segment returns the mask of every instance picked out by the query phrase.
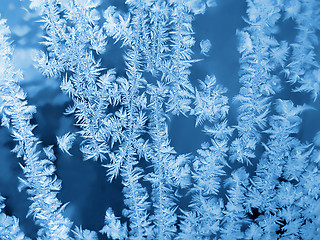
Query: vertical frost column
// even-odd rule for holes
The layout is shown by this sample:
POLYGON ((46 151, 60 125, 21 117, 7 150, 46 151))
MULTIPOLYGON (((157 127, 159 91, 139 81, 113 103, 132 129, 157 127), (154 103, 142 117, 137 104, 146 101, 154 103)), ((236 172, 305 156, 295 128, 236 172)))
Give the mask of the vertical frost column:
POLYGON ((151 159, 154 169, 154 173, 148 175, 147 178, 152 183, 153 191, 153 200, 155 209, 155 213, 152 217, 156 224, 155 233, 156 237, 163 239, 170 239, 176 230, 175 224, 176 220, 176 214, 175 210, 177 207, 173 200, 173 188, 180 187, 184 188, 190 185, 190 178, 189 155, 184 155, 176 156, 176 153, 170 145, 168 130, 166 119, 169 116, 164 112, 170 112, 176 115, 183 114, 187 114, 190 109, 191 99, 194 98, 194 91, 189 81, 190 68, 192 61, 191 56, 192 52, 191 48, 194 42, 191 22, 192 23, 193 17, 188 6, 187 1, 170 1, 167 5, 165 1, 155 1, 150 10, 151 51, 154 69, 152 72, 154 76, 161 73, 161 80, 154 84, 149 83, 150 106, 150 135, 152 139, 151 147, 154 152, 151 159), (165 223, 164 216, 169 220, 165 223))
POLYGON ((1 19, 0 26, 0 47, 1 51, 0 56, 0 101, 1 99, 0 109, 3 115, 2 121, 2 125, 7 127, 11 132, 17 144, 13 150, 18 156, 23 158, 24 162, 21 166, 25 175, 25 179, 20 179, 21 183, 19 190, 26 188, 32 202, 28 213, 33 215, 37 224, 41 227, 38 233, 39 239, 69 239, 68 235, 72 223, 66 218, 62 214, 65 205, 62 206, 56 195, 61 188, 61 181, 57 180, 55 173, 55 167, 50 159, 41 159, 40 156, 41 151, 38 150, 39 139, 32 132, 36 125, 31 125, 30 121, 36 110, 35 106, 28 105, 25 94, 18 84, 22 77, 22 73, 14 68, 12 61, 12 48, 8 42, 9 29, 5 25, 5 21, 1 19))
POLYGON ((229 127, 226 119, 229 108, 228 103, 228 99, 225 95, 226 89, 216 83, 216 78, 213 76, 207 76, 205 81, 200 81, 200 88, 196 90, 194 106, 191 113, 196 116, 196 126, 203 125, 205 121, 212 125, 204 125, 204 132, 211 137, 210 143, 206 142, 202 143, 201 149, 197 149, 197 154, 193 160, 192 175, 193 184, 190 192, 192 193, 192 201, 189 206, 193 211, 185 211, 180 226, 181 231, 178 236, 178 239, 212 239, 218 235, 221 227, 221 221, 223 217, 223 204, 221 200, 217 200, 217 196, 219 192, 221 176, 225 174, 223 167, 227 164, 226 162, 228 147, 228 139, 232 133, 233 129, 229 127))
MULTIPOLYGON (((144 112, 146 107, 146 96, 142 93, 147 81, 142 76, 142 54, 148 49, 145 46, 147 36, 146 15, 145 9, 147 6, 144 1, 127 1, 132 18, 128 28, 122 29, 125 32, 117 33, 117 29, 111 29, 107 21, 104 28, 109 29, 109 34, 115 37, 123 38, 125 43, 128 47, 125 57, 127 80, 127 92, 124 93, 122 101, 122 107, 119 112, 121 119, 124 123, 119 147, 115 152, 110 154, 111 162, 108 166, 110 179, 115 178, 120 171, 122 177, 124 186, 123 191, 127 208, 123 210, 123 214, 130 219, 129 230, 130 239, 143 239, 152 235, 151 223, 148 217, 147 209, 149 208, 148 193, 141 183, 141 179, 143 175, 143 169, 137 166, 140 157, 148 155, 148 151, 143 151, 145 144, 141 136, 146 124, 146 117, 144 112)), ((109 8, 105 14, 106 18, 111 17, 115 10, 114 8, 109 8)))
POLYGON ((168 99, 172 93, 173 84, 168 77, 170 72, 169 68, 173 67, 174 61, 174 55, 171 48, 173 44, 173 36, 175 36, 171 30, 177 28, 173 20, 177 16, 174 14, 175 4, 170 5, 163 1, 156 1, 150 8, 149 13, 150 21, 151 51, 153 64, 154 68, 152 72, 155 77, 162 74, 161 81, 158 80, 156 84, 149 83, 147 94, 150 95, 150 105, 149 103, 150 115, 149 134, 152 140, 151 145, 153 153, 150 157, 154 171, 146 176, 146 179, 150 181, 152 185, 152 194, 153 206, 155 210, 151 217, 155 225, 154 232, 156 238, 163 239, 172 239, 177 230, 176 224, 177 220, 177 216, 176 212, 177 208, 173 194, 174 188, 187 187, 190 183, 190 169, 188 165, 189 159, 189 155, 183 155, 177 156, 175 150, 170 144, 167 121, 169 117, 165 112, 165 109, 168 99))
MULTIPOLYGON (((171 2, 169 6, 165 1, 127 1, 129 8, 131 18, 127 20, 115 11, 115 7, 109 7, 104 15, 107 21, 105 25, 107 32, 117 40, 122 39, 125 45, 129 47, 131 52, 134 47, 139 54, 140 71, 150 71, 156 78, 159 73, 163 74, 160 81, 155 84, 150 83, 146 94, 150 95, 150 101, 149 108, 151 112, 150 117, 149 131, 152 142, 149 144, 151 152, 149 158, 151 161, 154 169, 153 173, 147 175, 146 177, 152 184, 155 213, 152 218, 156 226, 154 230, 155 237, 160 238, 169 238, 176 230, 174 224, 176 220, 175 211, 175 205, 172 198, 172 185, 183 185, 188 180, 183 178, 185 169, 186 156, 179 156, 176 160, 175 152, 169 143, 166 120, 166 115, 164 111, 166 100, 176 96, 175 92, 180 88, 179 93, 181 97, 177 106, 169 107, 170 103, 175 104, 173 99, 169 100, 166 108, 176 114, 185 113, 191 108, 189 107, 192 89, 188 79, 189 72, 187 69, 191 64, 185 62, 191 59, 191 47, 194 41, 192 37, 191 24, 192 17, 189 13, 183 1, 171 2), (128 21, 128 27, 124 30, 123 25, 128 21), (172 76, 172 71, 176 72, 172 76), (185 89, 187 84, 189 89, 185 89), (166 222, 165 219, 171 219, 166 222)), ((118 166, 121 164, 116 164, 113 166, 118 166)))
POLYGON ((194 96, 194 90, 189 80, 190 68, 193 61, 191 57, 192 52, 191 47, 194 45, 195 41, 191 34, 193 34, 192 25, 193 15, 190 13, 188 8, 183 0, 176 1, 169 1, 172 9, 170 34, 171 42, 170 48, 171 50, 169 59, 163 63, 163 77, 170 87, 168 95, 169 97, 166 111, 171 112, 175 115, 186 114, 190 109, 191 100, 194 96))
POLYGON ((176 153, 170 145, 168 137, 168 128, 166 122, 166 116, 163 110, 164 99, 167 92, 167 88, 158 82, 158 86, 150 85, 148 91, 150 95, 150 103, 149 107, 151 111, 150 116, 149 133, 152 139, 152 153, 150 157, 154 171, 146 176, 146 179, 152 183, 152 196, 154 211, 154 213, 151 217, 155 225, 154 232, 156 239, 172 239, 177 229, 175 225, 177 220, 176 211, 177 207, 173 195, 173 187, 175 185, 175 177, 181 181, 183 178, 183 174, 176 173, 178 176, 173 176, 172 172, 176 163, 176 153))
MULTIPOLYGON (((175 165, 175 152, 169 145, 168 135, 163 104, 168 95, 170 99, 167 109, 177 114, 185 113, 191 108, 189 107, 192 89, 188 79, 189 71, 186 69, 191 65, 186 61, 190 60, 192 51, 190 49, 194 42, 191 36, 191 24, 192 16, 187 13, 187 9, 183 1, 172 2, 169 9, 164 1, 157 1, 153 2, 145 1, 127 1, 131 15, 130 24, 126 31, 123 30, 123 23, 126 22, 122 16, 116 13, 114 7, 110 7, 105 13, 105 17, 107 21, 105 28, 116 40, 123 39, 125 45, 129 46, 129 51, 131 59, 126 58, 129 71, 138 69, 139 73, 145 70, 150 72, 155 76, 160 72, 165 83, 158 82, 157 85, 149 84, 147 93, 150 94, 150 103, 149 107, 151 111, 150 120, 150 135, 153 141, 150 145, 152 154, 149 154, 154 168, 154 173, 148 175, 147 178, 152 184, 154 196, 153 198, 155 209, 155 213, 152 217, 156 226, 154 233, 156 237, 163 238, 169 238, 176 229, 174 225, 175 221, 174 204, 170 195, 172 194, 171 186, 176 178, 178 181, 183 182, 180 177, 174 176, 169 171, 170 166, 175 165), (170 104, 176 104, 175 99, 171 98, 176 96, 177 92, 179 96, 179 103, 171 108, 170 104), (169 222, 164 223, 164 215, 170 218, 169 222), (108 20, 116 25, 109 25, 108 20), (137 61, 136 69, 132 68, 137 61), (136 53, 136 59, 131 57, 136 53), (169 29, 173 30, 168 35, 169 29), (173 39, 170 45, 170 37, 173 39), (121 31, 117 30, 117 25, 121 31), (172 76, 172 71, 176 72, 172 76)), ((180 156, 177 161, 181 161, 183 166, 185 161, 185 156, 180 156)), ((132 71, 128 72, 128 82, 132 81, 130 76, 132 71)), ((119 158, 115 158, 115 166, 119 166, 118 161, 119 158)))
POLYGON ((46 47, 48 51, 48 55, 40 51, 35 56, 35 60, 38 68, 45 76, 58 76, 62 73, 66 73, 61 83, 61 90, 72 98, 74 105, 66 110, 68 114, 75 113, 76 119, 76 124, 82 128, 81 134, 85 139, 82 144, 81 149, 85 156, 85 159, 104 159, 107 152, 108 148, 105 142, 106 137, 103 133, 104 128, 102 119, 106 118, 105 111, 111 102, 103 101, 107 98, 100 95, 108 89, 104 88, 99 88, 98 84, 103 83, 108 79, 111 83, 114 75, 113 71, 108 72, 103 78, 99 79, 100 71, 100 62, 95 60, 93 50, 98 54, 103 53, 107 41, 102 29, 95 25, 99 19, 99 15, 95 9, 98 5, 98 1, 88 1, 87 3, 80 1, 66 1, 46 0, 42 6, 33 6, 40 8, 47 35, 43 43, 46 47))
POLYGON ((248 0, 248 11, 247 9, 248 19, 245 21, 250 25, 241 31, 237 32, 240 41, 238 49, 241 55, 240 64, 240 82, 242 86, 239 93, 234 99, 240 104, 239 109, 238 124, 236 127, 239 137, 234 140, 231 146, 231 161, 245 162, 246 164, 251 163, 251 159, 255 158, 255 149, 261 138, 260 129, 265 129, 267 122, 267 116, 269 112, 270 105, 269 98, 278 91, 280 90, 280 79, 272 72, 279 66, 283 67, 287 52, 287 42, 278 43, 272 35, 277 32, 276 22, 280 17, 280 5, 279 1, 273 0, 248 0))
POLYGON ((315 47, 319 45, 320 15, 320 2, 317 0, 287 0, 283 7, 287 18, 293 18, 297 25, 298 33, 296 37, 295 42, 291 45, 292 49, 292 53, 290 57, 290 63, 286 66, 285 73, 288 77, 288 81, 297 87, 293 90, 299 92, 310 92, 315 102, 320 91, 320 68, 319 61, 316 60, 316 56, 315 47))

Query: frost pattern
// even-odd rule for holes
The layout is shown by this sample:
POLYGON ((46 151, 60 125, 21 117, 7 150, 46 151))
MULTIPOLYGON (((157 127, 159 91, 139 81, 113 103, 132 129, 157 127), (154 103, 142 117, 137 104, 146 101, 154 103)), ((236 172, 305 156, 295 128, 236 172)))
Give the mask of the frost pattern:
MULTIPOLYGON (((43 51, 34 51, 33 56, 36 68, 45 76, 60 80, 60 90, 71 99, 72 105, 65 109, 65 114, 74 116, 82 140, 80 147, 84 160, 99 161, 106 170, 106 181, 112 182, 121 176, 124 205, 121 216, 116 216, 112 208, 106 205, 105 218, 98 233, 73 224, 64 214, 67 204, 62 204, 57 196, 62 184, 56 175, 54 145, 43 146, 33 132, 35 125, 30 124, 37 107, 28 104, 26 95, 19 85, 23 74, 12 65, 12 47, 9 43, 10 32, 4 20, 0 20, 0 99, 1 125, 8 128, 17 144, 12 151, 23 160, 22 168, 24 175, 20 180, 19 190, 27 189, 31 202, 29 213, 40 227, 37 239, 97 239, 101 234, 113 239, 320 239, 319 165, 320 159, 320 134, 316 132, 313 142, 304 142, 299 139, 303 113, 315 110, 307 104, 297 105, 292 100, 280 99, 283 86, 295 92, 309 92, 315 102, 319 93, 320 73, 316 50, 320 27, 320 8, 318 0, 247 0, 247 15, 243 16, 246 26, 237 31, 240 70, 239 74, 240 90, 231 103, 227 90, 212 73, 195 83, 191 71, 192 64, 199 61, 193 58, 195 39, 192 23, 198 14, 205 14, 207 8, 216 6, 216 1, 188 0, 125 0, 126 10, 118 9, 110 4, 104 9, 105 4, 97 0, 31 0, 30 9, 38 9, 44 31, 43 51), (200 128, 206 135, 206 139, 195 153, 178 153, 170 140, 170 119, 177 116, 194 118, 195 128, 200 128), (106 69, 103 63, 103 57, 110 57, 108 50, 118 43, 122 45, 125 69, 106 69), (277 41, 280 23, 292 19, 298 28, 295 42, 277 41), (238 107, 236 123, 233 127, 229 122, 229 111, 233 104, 238 107), (293 88, 283 83, 283 74, 293 88)), ((0 238, 5 239, 28 239, 20 230, 17 219, 0 212, 0 238)), ((69 155, 77 134, 69 132, 57 138, 58 148, 69 155)), ((200 41, 200 54, 207 55, 211 47, 210 39, 200 41)))

